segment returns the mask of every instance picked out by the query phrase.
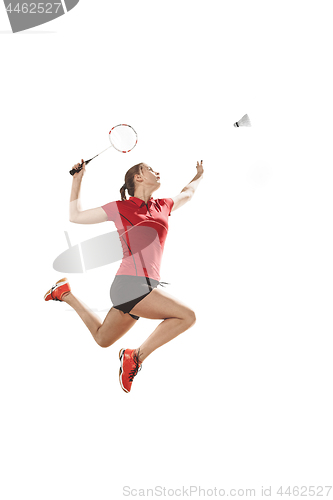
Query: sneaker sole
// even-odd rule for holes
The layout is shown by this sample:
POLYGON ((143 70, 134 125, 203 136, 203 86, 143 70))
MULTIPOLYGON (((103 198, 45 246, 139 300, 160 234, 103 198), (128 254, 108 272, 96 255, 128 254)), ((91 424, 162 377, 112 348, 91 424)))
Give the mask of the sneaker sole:
POLYGON ((122 383, 121 376, 123 372, 123 368, 122 370, 123 364, 123 358, 125 350, 125 349, 121 348, 119 352, 120 365, 119 374, 119 379, 121 387, 122 388, 124 392, 128 393, 129 391, 125 389, 122 383))
MULTIPOLYGON (((68 284, 68 282, 67 278, 62 278, 64 279, 59 280, 56 284, 54 289, 52 290, 54 291, 59 287, 65 284, 68 284)), ((51 291, 52 289, 50 289, 44 296, 44 300, 46 300, 47 296, 51 295, 51 291)), ((50 298, 53 300, 55 299, 50 298)), ((66 293, 68 292, 63 292, 66 293)), ((60 299, 61 301, 61 298, 60 299)))

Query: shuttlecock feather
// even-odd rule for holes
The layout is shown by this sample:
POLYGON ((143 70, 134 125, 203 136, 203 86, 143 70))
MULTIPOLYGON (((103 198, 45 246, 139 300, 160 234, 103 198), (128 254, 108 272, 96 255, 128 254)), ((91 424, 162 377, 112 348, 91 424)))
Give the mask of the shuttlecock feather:
POLYGON ((248 115, 246 113, 240 120, 234 123, 234 126, 237 127, 245 126, 250 127, 251 125, 251 123, 248 115))

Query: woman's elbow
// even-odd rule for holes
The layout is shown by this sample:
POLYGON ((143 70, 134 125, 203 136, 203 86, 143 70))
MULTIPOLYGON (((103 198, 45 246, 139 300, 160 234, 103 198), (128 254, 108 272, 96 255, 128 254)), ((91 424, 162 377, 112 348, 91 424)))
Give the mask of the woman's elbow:
POLYGON ((75 210, 71 210, 69 213, 69 221, 73 223, 80 223, 82 219, 81 211, 75 210))
POLYGON ((78 223, 78 219, 76 215, 70 215, 69 220, 71 223, 78 223))

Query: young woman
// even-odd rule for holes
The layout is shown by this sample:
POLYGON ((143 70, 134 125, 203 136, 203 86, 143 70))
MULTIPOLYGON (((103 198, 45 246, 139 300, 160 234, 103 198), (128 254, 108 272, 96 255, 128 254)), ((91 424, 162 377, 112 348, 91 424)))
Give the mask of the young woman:
MULTIPOLYGON (((82 210, 80 203, 80 192, 82 179, 85 172, 85 163, 82 170, 74 174, 70 200, 70 222, 82 224, 93 224, 111 220, 115 223, 123 249, 123 260, 112 284, 110 293, 113 306, 103 322, 80 300, 73 294, 66 278, 61 279, 44 296, 45 300, 56 300, 66 302, 76 311, 90 331, 96 342, 102 347, 109 347, 126 333, 140 317, 163 320, 141 346, 135 349, 121 349, 119 354, 120 360, 119 378, 122 389, 126 392, 130 392, 133 380, 140 369, 143 361, 155 350, 191 327, 195 322, 195 313, 187 306, 164 291, 156 288, 160 283, 159 273, 164 245, 168 229, 168 216, 191 199, 203 176, 203 161, 196 165, 197 173, 178 195, 172 198, 155 199, 151 196, 160 186, 160 175, 146 164, 141 163, 130 168, 125 175, 125 182, 120 191, 122 201, 116 201, 94 209, 82 210), (125 193, 126 189, 131 197, 127 201, 125 193)), ((76 164, 74 168, 78 168, 80 164, 76 164)))

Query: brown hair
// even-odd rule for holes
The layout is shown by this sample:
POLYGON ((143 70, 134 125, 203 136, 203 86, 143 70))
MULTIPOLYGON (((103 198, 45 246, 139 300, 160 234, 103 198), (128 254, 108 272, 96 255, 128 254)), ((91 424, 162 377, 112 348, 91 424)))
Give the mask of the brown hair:
POLYGON ((128 170, 125 175, 125 181, 124 185, 120 188, 121 200, 123 201, 127 199, 126 197, 125 190, 127 189, 130 196, 134 196, 135 183, 134 176, 141 173, 141 170, 144 164, 142 163, 138 163, 140 164, 135 165, 128 170))

